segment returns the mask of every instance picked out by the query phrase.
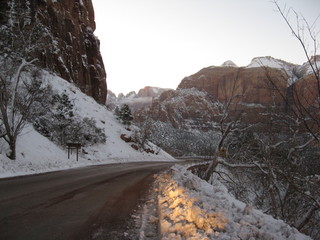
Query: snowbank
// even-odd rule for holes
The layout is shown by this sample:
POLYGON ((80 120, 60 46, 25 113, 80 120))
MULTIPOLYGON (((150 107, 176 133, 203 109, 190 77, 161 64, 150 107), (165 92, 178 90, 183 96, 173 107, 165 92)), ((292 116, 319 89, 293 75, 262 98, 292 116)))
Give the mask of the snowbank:
POLYGON ((200 239, 205 240, 209 239, 232 240, 252 240, 256 239, 263 240, 280 240, 284 239, 297 240, 309 240, 312 239, 298 232, 296 229, 289 226, 283 222, 252 208, 237 200, 230 195, 222 184, 216 181, 214 186, 211 185, 195 176, 184 167, 180 166, 175 166, 170 171, 159 176, 157 180, 158 186, 158 200, 160 229, 163 240, 200 239))
POLYGON ((121 163, 139 161, 172 161, 175 159, 152 143, 147 144, 158 154, 153 154, 133 149, 130 144, 123 141, 120 137, 121 134, 131 135, 131 132, 125 129, 114 117, 112 113, 108 111, 106 107, 97 103, 94 99, 82 93, 77 87, 61 78, 51 74, 44 72, 44 80, 51 84, 54 90, 58 93, 65 91, 75 106, 75 111, 78 115, 95 119, 99 128, 103 128, 107 137, 107 143, 86 147, 80 152, 79 161, 76 161, 75 151, 68 160, 67 150, 53 143, 38 133, 30 125, 26 127, 18 138, 17 145, 17 160, 12 161, 6 157, 7 145, 3 140, 0 140, 0 178, 22 175, 39 173, 85 166, 92 165, 114 163, 121 163))

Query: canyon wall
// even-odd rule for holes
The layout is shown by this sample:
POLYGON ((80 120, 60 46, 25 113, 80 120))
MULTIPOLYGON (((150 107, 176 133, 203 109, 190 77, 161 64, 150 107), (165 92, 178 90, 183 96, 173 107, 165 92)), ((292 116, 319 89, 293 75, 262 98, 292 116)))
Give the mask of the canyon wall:
POLYGON ((20 24, 21 29, 36 25, 42 27, 34 28, 40 31, 38 38, 42 38, 45 43, 43 47, 37 50, 34 54, 38 60, 36 64, 54 73, 79 87, 83 92, 92 97, 98 102, 104 104, 106 99, 107 91, 106 74, 100 50, 100 43, 94 34, 95 26, 93 5, 91 0, 6 0, 8 1, 1 0, 0 14, 0 20, 1 24, 20 24))

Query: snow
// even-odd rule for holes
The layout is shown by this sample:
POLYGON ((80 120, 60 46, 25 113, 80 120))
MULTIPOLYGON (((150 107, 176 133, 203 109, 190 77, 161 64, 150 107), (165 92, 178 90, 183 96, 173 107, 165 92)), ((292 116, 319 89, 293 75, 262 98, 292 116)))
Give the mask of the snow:
POLYGON ((257 58, 253 58, 251 62, 246 68, 254 68, 263 66, 273 68, 281 69, 285 69, 287 70, 289 66, 293 67, 295 66, 294 64, 290 64, 284 61, 272 58, 273 57, 255 57, 257 58))
POLYGON ((176 165, 169 171, 158 176, 156 180, 157 185, 154 189, 158 191, 158 202, 159 224, 162 240, 177 239, 209 239, 232 240, 245 239, 252 240, 256 239, 265 240, 282 240, 286 239, 295 240, 309 240, 312 239, 300 233, 295 229, 283 222, 252 208, 244 203, 237 200, 229 194, 226 188, 218 181, 214 179, 214 186, 200 179, 187 170, 185 166, 176 165))
POLYGON ((259 57, 253 58, 250 64, 245 67, 248 68, 253 68, 266 67, 278 69, 285 72, 288 76, 288 86, 289 86, 293 83, 299 78, 293 74, 298 67, 298 65, 293 64, 286 62, 282 60, 276 59, 272 57, 268 56, 265 57, 259 57))
POLYGON ((79 153, 79 161, 76 161, 75 151, 68 160, 67 150, 53 143, 43 136, 34 130, 31 124, 24 128, 17 141, 17 159, 12 161, 5 156, 8 149, 7 145, 1 138, 0 143, 0 178, 40 173, 59 170, 86 166, 90 165, 144 161, 174 161, 174 158, 153 144, 148 142, 148 147, 154 150, 159 154, 153 154, 135 150, 127 143, 120 139, 121 134, 129 135, 133 132, 126 130, 123 125, 119 123, 111 112, 107 110, 106 106, 98 104, 93 98, 89 97, 80 91, 77 87, 61 78, 44 71, 44 81, 51 84, 54 91, 58 93, 66 92, 75 105, 75 110, 79 116, 92 118, 95 119, 99 128, 103 128, 107 137, 107 143, 86 147, 79 153))
POLYGON ((239 102, 239 104, 240 104, 247 107, 252 108, 265 108, 265 106, 261 104, 253 103, 239 102))
POLYGON ((238 67, 233 61, 229 60, 225 61, 221 66, 222 67, 238 67))
POLYGON ((315 68, 315 70, 320 69, 320 56, 318 55, 313 57, 310 60, 310 61, 312 65, 312 66, 312 68, 310 64, 309 62, 305 62, 304 64, 299 67, 299 71, 304 75, 314 74, 312 69, 313 66, 314 70, 315 68))
POLYGON ((152 89, 151 87, 152 92, 156 95, 158 94, 160 89, 158 88, 153 87, 152 89))

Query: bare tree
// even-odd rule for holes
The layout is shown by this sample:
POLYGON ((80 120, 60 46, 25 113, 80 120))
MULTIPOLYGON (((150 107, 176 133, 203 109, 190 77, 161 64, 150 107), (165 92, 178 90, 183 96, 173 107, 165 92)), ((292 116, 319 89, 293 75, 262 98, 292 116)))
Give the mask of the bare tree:
POLYGON ((15 73, 15 75, 11 76, 6 75, 4 76, 0 75, 0 106, 1 136, 8 144, 10 148, 9 158, 13 160, 16 158, 16 141, 19 134, 20 134, 32 112, 32 105, 37 101, 42 101, 41 97, 45 91, 45 87, 39 78, 39 71, 33 66, 31 62, 22 61, 15 73), (25 76, 25 71, 29 72, 25 76))
MULTIPOLYGON (((268 212, 274 216, 279 217, 315 238, 320 237, 319 226, 320 196, 319 188, 320 180, 317 176, 320 172, 312 168, 312 161, 319 162, 320 118, 320 83, 317 51, 319 42, 317 38, 319 33, 316 29, 316 21, 310 25, 305 18, 293 10, 285 8, 281 9, 275 0, 274 3, 294 36, 300 43, 307 60, 310 71, 308 75, 294 83, 287 81, 295 77, 300 77, 306 74, 294 72, 297 76, 279 75, 278 78, 272 75, 269 68, 262 65, 266 75, 266 86, 281 97, 287 109, 280 109, 274 103, 269 112, 269 124, 267 133, 257 132, 253 133, 254 141, 249 144, 247 148, 241 144, 243 149, 238 148, 233 152, 228 150, 228 161, 219 158, 217 163, 229 169, 229 178, 223 178, 231 184, 238 182, 243 183, 250 178, 262 187, 252 192, 268 212), (289 20, 289 14, 294 14, 296 21, 296 28, 289 20), (288 85, 286 93, 278 83, 282 81, 288 85), (240 170, 247 172, 245 176, 240 173, 236 173, 240 170), (236 182, 233 176, 239 176, 236 182), (294 207, 295 211, 291 212, 294 207)), ((248 189, 252 182, 248 181, 248 189)))
POLYGON ((206 171, 203 178, 208 181, 213 173, 228 184, 236 195, 246 199, 248 203, 254 204, 273 216, 280 218, 316 239, 320 236, 319 230, 320 192, 319 187, 320 181, 318 168, 314 168, 312 162, 319 162, 320 114, 320 94, 319 67, 317 61, 318 33, 315 29, 315 23, 309 25, 306 20, 291 9, 281 9, 275 0, 274 3, 295 37, 299 40, 308 61, 311 74, 306 85, 307 89, 302 92, 298 83, 289 86, 288 80, 293 77, 285 74, 274 75, 268 67, 262 66, 266 75, 265 87, 270 90, 270 95, 282 98, 285 108, 280 109, 276 100, 269 107, 269 112, 264 112, 266 125, 257 129, 255 125, 251 133, 246 127, 242 127, 240 119, 230 119, 231 105, 235 103, 236 94, 229 98, 223 103, 218 103, 220 140, 215 149, 213 158, 206 171), (297 29, 292 28, 287 16, 291 11, 297 19, 297 29), (312 43, 312 50, 310 54, 303 31, 307 31, 312 43), (225 157, 220 155, 223 149, 227 149, 225 157), (288 86, 286 92, 282 86, 288 86))
MULTIPOLYGON (((307 20, 301 15, 291 8, 281 8, 277 1, 273 1, 278 11, 296 39, 297 39, 301 46, 304 54, 306 57, 311 73, 309 76, 310 80, 303 78, 304 90, 299 82, 292 84, 291 88, 292 90, 292 94, 291 103, 286 97, 282 95, 283 98, 291 108, 292 113, 303 123, 304 127, 312 136, 319 143, 320 119, 320 76, 319 65, 316 61, 320 62, 320 56, 317 56, 317 53, 319 45, 319 36, 320 30, 317 25, 320 15, 315 20, 312 24, 309 24, 307 20), (295 18, 295 27, 288 17, 293 15, 295 18)), ((271 77, 267 79, 277 88, 277 86, 271 77)))
POLYGON ((241 71, 241 68, 239 68, 231 82, 231 89, 224 89, 225 100, 224 102, 216 101, 215 105, 216 105, 216 114, 220 119, 217 127, 220 134, 220 138, 213 152, 213 156, 206 171, 204 173, 202 177, 204 180, 209 181, 213 173, 216 169, 219 163, 218 158, 222 154, 224 147, 224 143, 227 138, 232 132, 240 129, 241 122, 242 112, 237 113, 231 116, 231 109, 235 113, 237 99, 243 95, 238 92, 239 75, 241 71))
POLYGON ((7 25, 0 25, 0 33, 1 37, 0 48, 0 128, 0 136, 8 143, 10 150, 8 157, 13 160, 16 158, 16 141, 18 136, 21 132, 25 125, 27 120, 30 116, 33 103, 39 100, 44 89, 43 85, 40 78, 40 71, 34 64, 37 60, 34 56, 36 51, 42 48, 44 43, 41 39, 46 37, 42 31, 42 27, 38 22, 31 23, 30 18, 23 15, 18 18, 11 18, 7 25))

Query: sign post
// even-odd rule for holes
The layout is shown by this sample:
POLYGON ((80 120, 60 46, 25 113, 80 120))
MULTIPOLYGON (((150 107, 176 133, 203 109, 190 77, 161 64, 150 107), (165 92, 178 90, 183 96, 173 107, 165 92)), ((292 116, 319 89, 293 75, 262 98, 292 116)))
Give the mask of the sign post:
POLYGON ((78 152, 80 148, 81 150, 81 143, 69 143, 71 142, 67 143, 68 155, 68 159, 70 159, 70 154, 72 154, 72 150, 75 149, 76 149, 76 159, 78 162, 78 152))

